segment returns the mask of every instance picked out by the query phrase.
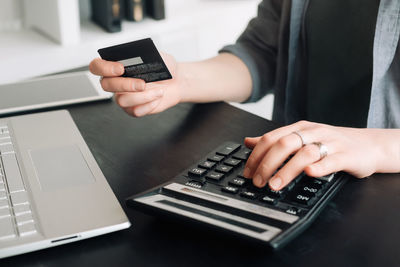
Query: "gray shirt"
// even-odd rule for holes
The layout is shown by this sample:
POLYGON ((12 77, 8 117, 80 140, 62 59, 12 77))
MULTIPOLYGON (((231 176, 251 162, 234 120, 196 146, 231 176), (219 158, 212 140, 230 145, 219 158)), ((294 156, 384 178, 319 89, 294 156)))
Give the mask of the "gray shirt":
MULTIPOLYGON (((304 13, 309 2, 305 0, 265 0, 260 3, 257 17, 251 20, 247 28, 234 45, 224 47, 220 52, 230 52, 240 57, 250 70, 253 84, 253 90, 248 102, 256 101, 269 92, 274 92, 275 98, 273 120, 281 123, 288 124, 303 119, 304 110, 300 110, 303 106, 298 104, 298 96, 302 88, 300 84, 300 70, 305 67, 299 56, 301 45, 301 32, 305 17, 304 13)), ((373 50, 373 71, 370 102, 368 112, 367 126, 377 128, 400 128, 400 56, 398 46, 400 30, 400 0, 381 0, 379 7, 376 25, 373 50)))

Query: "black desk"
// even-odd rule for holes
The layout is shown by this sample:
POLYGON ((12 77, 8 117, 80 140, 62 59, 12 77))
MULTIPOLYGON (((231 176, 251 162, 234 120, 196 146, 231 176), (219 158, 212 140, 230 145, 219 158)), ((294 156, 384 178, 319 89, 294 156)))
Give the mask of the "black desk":
POLYGON ((269 265, 294 266, 400 266, 400 179, 399 175, 379 175, 362 181, 353 179, 340 191, 309 229, 283 249, 277 252, 269 252, 265 248, 252 246, 228 235, 223 235, 206 229, 160 219, 126 208, 124 198, 155 186, 166 181, 213 149, 223 141, 230 140, 241 142, 245 136, 256 136, 272 129, 274 125, 270 122, 222 103, 199 105, 184 104, 173 108, 161 114, 136 119, 126 116, 112 101, 74 106, 69 109, 82 134, 132 223, 130 229, 58 247, 18 256, 0 261, 0 266, 172 266, 265 266, 269 265))

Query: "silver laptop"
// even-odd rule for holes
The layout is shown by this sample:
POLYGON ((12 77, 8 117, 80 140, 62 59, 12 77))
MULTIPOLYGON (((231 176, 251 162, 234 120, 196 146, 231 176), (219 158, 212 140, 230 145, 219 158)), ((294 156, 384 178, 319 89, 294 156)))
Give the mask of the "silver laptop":
POLYGON ((124 212, 68 112, 63 110, 58 111, 4 118, 0 118, 0 258, 68 243, 127 228, 131 226, 124 212))
POLYGON ((1 98, 0 99, 0 114, 6 114, 24 111, 57 106, 109 99, 114 95, 101 89, 99 78, 87 71, 76 72, 47 76, 14 83, 0 85, 1 98))

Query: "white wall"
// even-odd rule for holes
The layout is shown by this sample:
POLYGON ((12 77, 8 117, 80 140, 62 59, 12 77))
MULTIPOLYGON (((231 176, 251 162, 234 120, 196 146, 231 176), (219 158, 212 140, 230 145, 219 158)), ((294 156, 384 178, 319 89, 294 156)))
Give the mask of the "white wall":
POLYGON ((22 15, 21 0, 0 0, 1 7, 0 10, 0 33, 6 31, 11 31, 20 30, 22 25, 22 19, 21 17, 22 15))
MULTIPOLYGON (((90 0, 79 0, 81 22, 80 33, 80 43, 73 45, 61 46, 40 33, 30 29, 23 29, 23 0, 1 0, 0 17, 0 59, 0 83, 12 82, 37 76, 49 74, 87 65, 91 59, 97 56, 97 49, 107 46, 146 37, 152 37, 158 48, 173 55, 180 61, 193 61, 214 56, 220 48, 227 44, 233 43, 245 28, 249 20, 256 15, 259 0, 166 0, 166 11, 167 19, 162 21, 155 21, 148 19, 139 23, 123 21, 123 32, 111 34, 105 32, 90 21, 90 0)), ((256 104, 235 104, 236 106, 266 118, 271 118, 272 100, 270 95, 256 104)))

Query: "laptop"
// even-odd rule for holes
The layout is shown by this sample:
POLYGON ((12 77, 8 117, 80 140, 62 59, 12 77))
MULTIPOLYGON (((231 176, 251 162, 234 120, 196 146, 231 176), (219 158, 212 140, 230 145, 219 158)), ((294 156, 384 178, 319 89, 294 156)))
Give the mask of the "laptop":
POLYGON ((72 242, 128 228, 130 223, 81 135, 68 112, 61 110, 20 116, 1 118, 0 123, 0 258, 6 257, 72 242))
POLYGON ((101 89, 98 76, 93 75, 88 71, 80 71, 69 73, 59 74, 42 77, 19 82, 0 85, 1 98, 0 105, 0 115, 5 114, 46 108, 101 100, 109 99, 114 95, 101 89))

